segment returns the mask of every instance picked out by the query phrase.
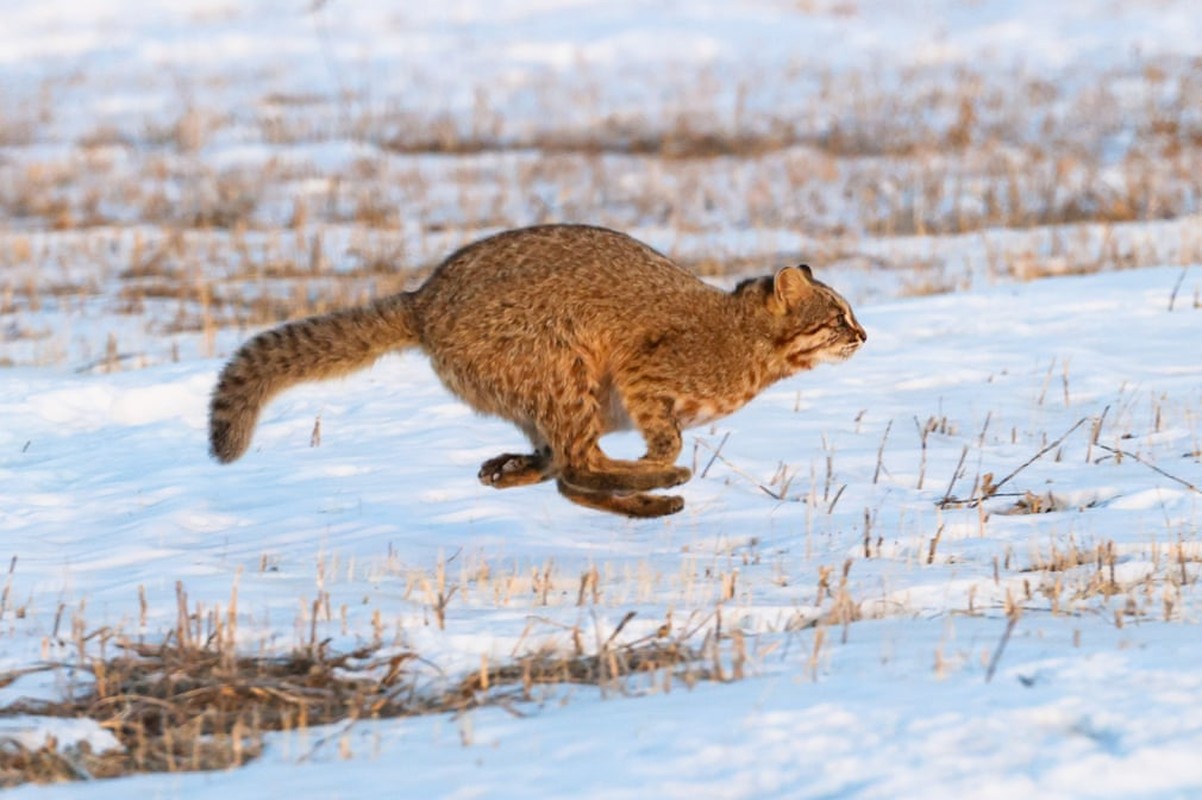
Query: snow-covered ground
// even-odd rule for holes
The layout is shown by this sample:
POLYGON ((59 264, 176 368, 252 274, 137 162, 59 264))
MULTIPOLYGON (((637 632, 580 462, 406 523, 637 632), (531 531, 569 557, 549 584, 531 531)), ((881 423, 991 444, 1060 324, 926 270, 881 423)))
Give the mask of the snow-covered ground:
POLYGON ((453 674, 511 656, 524 642, 566 641, 565 626, 609 628, 634 609, 631 636, 717 608, 754 643, 748 680, 652 697, 603 700, 581 688, 519 720, 497 710, 451 719, 361 724, 351 732, 352 762, 326 752, 296 764, 319 734, 274 737, 264 760, 234 774, 138 778, 157 793, 187 793, 201 787, 251 797, 268 785, 320 797, 386 783, 454 796, 557 795, 869 796, 1182 795, 1202 789, 1199 603, 1199 494, 1148 467, 1201 484, 1202 370, 1194 349, 1202 309, 1167 302, 1181 270, 1168 268, 1046 282, 863 307, 870 342, 852 361, 780 384, 733 417, 692 436, 701 467, 728 433, 719 461, 685 488, 687 509, 668 520, 635 522, 593 514, 562 501, 549 486, 496 492, 475 481, 477 462, 520 442, 505 425, 474 418, 441 390, 420 355, 391 357, 355 379, 294 391, 270 408, 251 454, 231 468, 205 461, 205 400, 218 364, 211 361, 85 378, 44 370, 12 370, 0 405, 4 538, 16 562, 5 629, 5 668, 42 659, 59 604, 88 622, 152 636, 172 626, 176 580, 206 609, 226 604, 236 584, 246 646, 298 644, 307 637, 311 602, 326 592, 333 614, 319 629, 344 647, 370 640, 376 613, 389 634, 453 674), (998 482, 1083 418, 1088 422, 1001 489, 1057 498, 1052 513, 1005 515, 1016 499, 1001 496, 978 510, 936 510, 944 493, 970 497, 974 476, 991 471, 998 482), (818 571, 850 564, 848 593, 865 619, 831 630, 813 663, 818 571), (450 583, 459 587, 439 631, 423 589, 441 559, 451 560, 450 583), (1075 568, 1042 571, 1055 551, 1092 551, 1113 542, 1115 585, 1091 555, 1075 568), (992 683, 984 675, 1005 627, 1006 595, 1024 609, 992 683), (604 577, 599 605, 577 607, 578 577, 594 565, 604 577), (780 502, 761 490, 781 470, 794 477, 780 502), (532 574, 548 570, 554 587, 546 597, 532 589, 532 574), (720 601, 721 577, 736 575, 734 598, 720 601), (924 460, 919 426, 936 419, 924 460), (310 448, 311 428, 321 415, 322 445, 310 448), (1140 456, 1115 460, 1103 446, 1140 456), (139 587, 150 609, 139 621, 139 587), (963 478, 951 479, 965 451, 963 478))
MULTIPOLYGON (((516 715, 497 709, 270 735, 264 757, 237 771, 14 789, 12 797, 227 796, 619 797, 1186 797, 1202 795, 1202 595, 1202 358, 1202 265, 1180 264, 1020 283, 976 281, 968 292, 900 299, 895 277, 876 268, 847 272, 813 263, 818 275, 853 298, 870 340, 852 360, 779 383, 738 414, 687 435, 685 458, 696 470, 681 515, 637 522, 585 511, 543 486, 497 492, 476 482, 479 462, 524 443, 508 425, 475 417, 441 389, 420 354, 391 356, 349 380, 295 389, 268 408, 250 453, 224 468, 206 458, 206 400, 222 358, 200 356, 200 334, 180 334, 182 358, 107 373, 71 349, 61 362, 31 367, 14 332, 4 344, 18 363, 0 377, 0 673, 74 656, 74 629, 161 640, 177 621, 177 585, 201 618, 238 602, 237 634, 248 652, 284 651, 317 637, 344 651, 376 639, 420 653, 429 672, 458 676, 547 644, 566 646, 573 627, 595 642, 636 611, 622 638, 702 627, 716 613, 748 643, 744 680, 604 697, 596 688, 565 688, 516 715), (972 497, 989 474, 999 493, 979 507, 938 501, 972 497), (433 586, 441 570, 454 591, 439 627, 433 586), (578 605, 581 576, 597 569, 596 600, 578 605), (847 626, 826 624, 836 600, 851 602, 847 626)), ((487 84, 508 126, 571 124, 522 90, 551 75, 557 87, 607 87, 587 102, 588 118, 671 102, 694 69, 794 76, 748 90, 749 102, 823 107, 808 71, 877 71, 886 85, 914 67, 1044 70, 1066 85, 1137 57, 1193 58, 1202 20, 1190 2, 969 2, 655 3, 172 3, 148 14, 127 0, 85 4, 45 2, 7 10, 0 32, 0 105, 17 124, 48 102, 45 126, 0 126, 0 168, 22 176, 39 164, 84 158, 76 143, 103 125, 130 139, 109 155, 154 149, 147 120, 176 125, 183 104, 224 117, 187 157, 205 164, 294 158, 295 147, 246 133, 269 94, 286 95, 335 129, 303 154, 317 174, 380 154, 346 139, 339 95, 379 110, 396 97, 473 121, 475 87, 487 84)), ((49 327, 71 342, 120 333, 122 351, 167 352, 151 330, 99 303, 21 302, 25 278, 1 275, 5 331, 49 327)), ((800 245, 714 216, 687 240, 728 254, 759 255, 800 245)), ((2 721, 0 738, 109 741, 93 727, 18 718, 2 721)), ((27 675, 0 689, 0 704, 59 693, 74 677, 63 669, 27 675)), ((55 233, 37 216, 13 218, 6 267, 20 237, 53 254, 78 232, 55 233)), ((106 212, 114 252, 155 231, 115 205, 106 212)), ((428 192, 449 208, 473 200, 449 184, 455 161, 438 155, 428 192)), ((1134 241, 1195 236, 1198 218, 1131 226, 1134 241)), ((939 252, 947 240, 918 235, 859 247, 939 252)), ((400 224, 411 248, 445 249, 446 240, 400 224)), ((646 223, 639 233, 668 249, 678 239, 670 224, 646 223)), ((959 243, 979 265, 1003 230, 959 243)), ((225 355, 247 331, 218 331, 213 349, 225 355)), ((616 436, 611 451, 638 454, 634 436, 616 436)), ((64 259, 53 269, 86 274, 88 261, 64 259)), ((284 210, 256 218, 265 239, 284 210)), ((116 297, 117 267, 97 279, 116 297)), ((281 196, 317 178, 302 173, 281 196)))

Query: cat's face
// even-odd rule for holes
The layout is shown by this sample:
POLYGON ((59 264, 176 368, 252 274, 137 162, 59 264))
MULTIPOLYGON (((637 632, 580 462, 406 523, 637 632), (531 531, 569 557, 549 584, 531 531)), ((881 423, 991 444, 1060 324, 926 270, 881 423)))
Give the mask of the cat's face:
POLYGON ((811 350, 817 362, 839 362, 849 358, 867 341, 867 334, 856 318, 848 302, 833 289, 817 281, 813 281, 813 293, 804 310, 797 316, 813 321, 802 335, 811 337, 811 341, 816 341, 811 350))
POLYGON ((814 279, 808 266, 783 268, 773 277, 758 279, 741 283, 736 292, 757 292, 769 316, 773 347, 781 363, 782 371, 788 374, 811 368, 820 363, 839 362, 847 359, 866 341, 867 336, 846 300, 830 287, 814 279))

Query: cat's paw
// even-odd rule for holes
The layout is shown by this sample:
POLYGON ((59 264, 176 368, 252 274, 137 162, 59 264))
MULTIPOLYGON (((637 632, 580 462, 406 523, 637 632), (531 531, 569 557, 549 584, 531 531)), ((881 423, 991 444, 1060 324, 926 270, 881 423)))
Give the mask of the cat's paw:
POLYGON ((506 453, 487 460, 481 466, 477 476, 482 484, 500 489, 537 483, 549 478, 547 471, 547 459, 539 454, 514 454, 506 453))

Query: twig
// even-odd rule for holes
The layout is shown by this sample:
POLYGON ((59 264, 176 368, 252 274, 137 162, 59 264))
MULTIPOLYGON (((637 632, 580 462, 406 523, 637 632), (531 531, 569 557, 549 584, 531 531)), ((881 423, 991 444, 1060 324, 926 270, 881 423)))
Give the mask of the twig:
POLYGON ((1050 384, 1051 378, 1057 358, 1053 357, 1049 365, 1040 394, 1037 401, 1040 406, 1044 405, 1048 388, 1050 384))
POLYGON ((97 368, 122 362, 126 362, 139 357, 144 357, 146 353, 129 352, 125 353, 118 353, 93 360, 74 369, 75 374, 83 374, 91 372, 97 368))
POLYGON ((883 454, 893 421, 892 418, 887 425, 878 450, 876 467, 872 481, 874 485, 878 483, 883 464, 883 454))
POLYGON ((928 565, 933 564, 935 558, 938 545, 945 528, 945 524, 940 524, 936 532, 930 542, 927 560, 928 565))
POLYGON ((609 647, 627 624, 635 617, 637 612, 633 611, 628 611, 603 644, 601 650, 603 651, 609 648, 609 647))
POLYGON ((1138 462, 1169 479, 1182 485, 1196 493, 1202 494, 1202 489, 1195 485, 1166 471, 1135 454, 1121 449, 1113 448, 1098 442, 1098 447, 1113 454, 1130 458, 1138 462))
POLYGON ((306 763, 312 759, 320 749, 333 740, 345 736, 359 721, 360 717, 353 717, 348 720, 346 724, 324 736, 318 739, 309 750, 297 759, 297 763, 306 763))
POLYGON ((846 489, 848 484, 844 484, 837 490, 828 507, 827 512, 828 515, 832 514, 837 503, 846 489))
POLYGON ((1176 298, 1189 269, 1189 265, 1186 265, 1182 270, 1171 293, 1168 305, 1168 311, 1173 312, 1176 298))
POLYGON ((986 672, 985 679, 986 684, 990 682, 995 672, 1005 648, 1018 621, 1020 615, 1016 613, 1008 614, 1007 626, 1004 631, 997 647, 992 656, 986 672))
POLYGON ((969 447, 966 443, 963 448, 960 458, 951 478, 946 492, 943 498, 940 502, 941 506, 948 504, 952 501, 952 491, 956 482, 962 474, 961 469, 962 471, 969 447))
POLYGON ((3 591, 0 594, 0 618, 2 618, 7 608, 10 595, 13 583, 13 576, 18 559, 18 555, 13 555, 11 559, 7 577, 3 591))
POLYGON ((921 451, 919 473, 917 481, 916 490, 922 491, 924 483, 927 459, 928 437, 931 429, 921 423, 916 415, 913 417, 920 440, 921 451))
POLYGON ((1103 410, 1102 414, 1096 419, 1092 427, 1090 439, 1087 446, 1086 463, 1092 463, 1092 447, 1096 445, 1103 425, 1110 408, 1108 403, 1103 410))
POLYGON ((1047 445, 1025 462, 1002 479, 994 484, 995 489, 999 489, 1023 470, 1047 453, 1056 448, 1070 435, 1077 429, 1087 421, 1088 417, 1082 417, 1062 435, 1053 442, 1047 445))
POLYGON ((967 507, 974 508, 984 500, 998 495, 998 490, 1025 469, 1043 456, 1056 448, 1070 435, 1088 420, 1088 417, 1083 417, 1054 441, 1045 446, 1030 458, 999 481, 993 483, 987 493, 983 491, 978 496, 966 501, 955 498, 946 497, 937 504, 941 507, 945 507, 962 503, 967 503, 967 507))
POLYGON ((710 469, 719 456, 731 433, 728 430, 724 435, 717 448, 713 450, 712 456, 698 475, 699 478, 705 478, 710 469))
POLYGON ((0 672, 0 689, 8 686, 20 678, 26 675, 49 671, 68 667, 69 665, 64 662, 50 662, 39 665, 0 672))
MULTIPOLYGON (((686 620, 686 626, 682 626, 681 632, 678 637, 677 641, 682 642, 686 641, 694 636, 712 619, 716 617, 716 610, 702 617, 690 630, 687 626, 688 622, 686 620)), ((690 621, 694 620, 698 615, 696 611, 690 614, 690 621)))
POLYGON ((783 501, 787 499, 784 495, 784 491, 779 493, 774 491, 761 483, 748 473, 737 467, 720 454, 721 445, 716 449, 703 440, 697 439, 700 444, 713 452, 713 458, 710 460, 719 460, 736 475, 746 480, 758 488, 770 497, 778 501, 783 501))

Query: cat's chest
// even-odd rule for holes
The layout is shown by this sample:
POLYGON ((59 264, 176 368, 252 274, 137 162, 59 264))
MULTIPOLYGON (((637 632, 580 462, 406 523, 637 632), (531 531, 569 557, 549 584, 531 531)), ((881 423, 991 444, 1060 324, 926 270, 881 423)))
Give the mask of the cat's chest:
POLYGON ((739 409, 755 396, 756 391, 750 387, 739 392, 718 396, 699 396, 681 395, 675 398, 673 410, 679 424, 682 429, 704 425, 723 417, 739 409))
MULTIPOLYGON (((682 429, 704 425, 736 411, 748 402, 759 392, 749 386, 727 393, 706 395, 687 393, 676 394, 672 401, 672 414, 682 429)), ((638 427, 632 420, 630 412, 616 391, 605 394, 600 410, 603 417, 603 427, 606 432, 634 429, 638 427)))

